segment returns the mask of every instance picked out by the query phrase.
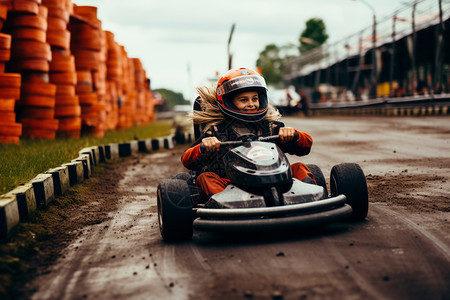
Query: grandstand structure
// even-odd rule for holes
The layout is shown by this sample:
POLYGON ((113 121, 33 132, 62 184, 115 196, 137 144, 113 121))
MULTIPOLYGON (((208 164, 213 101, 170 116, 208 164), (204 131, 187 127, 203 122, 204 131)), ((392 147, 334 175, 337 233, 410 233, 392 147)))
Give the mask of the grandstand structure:
POLYGON ((371 101, 395 97, 413 97, 417 96, 432 97, 442 97, 450 92, 450 0, 416 0, 399 8, 389 15, 376 21, 374 16, 374 24, 342 39, 333 43, 327 43, 297 57, 287 59, 284 64, 283 79, 287 85, 294 85, 297 90, 302 89, 310 95, 312 103, 331 102, 342 102, 371 101))

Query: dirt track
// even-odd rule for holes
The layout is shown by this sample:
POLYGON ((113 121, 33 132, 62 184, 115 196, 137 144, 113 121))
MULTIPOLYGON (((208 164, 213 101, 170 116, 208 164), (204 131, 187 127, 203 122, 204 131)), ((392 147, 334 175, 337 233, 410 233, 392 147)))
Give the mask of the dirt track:
POLYGON ((131 299, 357 299, 450 299, 450 227, 448 222, 450 206, 450 123, 448 117, 420 118, 335 118, 326 119, 284 119, 287 124, 310 133, 314 139, 312 154, 302 158, 290 157, 291 162, 298 160, 319 165, 327 178, 332 165, 342 162, 357 162, 362 166, 368 181, 371 204, 367 221, 360 223, 340 223, 303 231, 256 235, 222 236, 196 232, 191 243, 169 245, 161 242, 157 223, 155 193, 158 182, 163 178, 183 170, 178 159, 185 147, 130 159, 107 166, 104 176, 88 180, 86 196, 67 215, 64 224, 55 224, 55 242, 47 247, 48 251, 59 256, 55 263, 47 264, 40 269, 40 274, 27 287, 28 295, 34 299, 126 298, 131 299))

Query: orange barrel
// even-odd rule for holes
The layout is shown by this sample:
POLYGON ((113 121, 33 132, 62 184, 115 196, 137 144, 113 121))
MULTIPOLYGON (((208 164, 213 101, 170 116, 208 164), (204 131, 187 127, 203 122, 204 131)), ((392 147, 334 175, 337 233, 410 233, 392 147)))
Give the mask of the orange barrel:
POLYGON ((93 88, 92 84, 78 83, 77 84, 75 88, 76 90, 76 94, 80 94, 91 93, 93 92, 93 88))
POLYGON ((56 92, 56 87, 55 85, 50 83, 36 82, 30 81, 32 82, 25 81, 22 85, 22 94, 23 96, 30 95, 41 95, 50 97, 54 97, 54 96, 56 92))
POLYGON ((11 113, 11 111, 9 112, 0 112, 0 122, 7 123, 14 123, 16 120, 16 115, 13 110, 11 113))
POLYGON ((54 108, 55 106, 55 97, 53 96, 30 95, 29 95, 22 95, 21 100, 20 98, 19 104, 23 107, 41 107, 54 108))
POLYGON ((54 112, 55 114, 54 108, 40 107, 22 107, 20 111, 20 114, 21 118, 27 118, 46 119, 54 119, 54 112))
POLYGON ((73 106, 56 106, 55 109, 55 116, 59 118, 62 117, 80 117, 81 115, 82 110, 80 106, 79 105, 75 105, 73 106))
POLYGON ((48 15, 50 17, 54 18, 58 18, 64 21, 66 24, 69 23, 70 15, 70 11, 67 11, 69 10, 63 8, 55 7, 49 5, 43 4, 49 8, 48 15))
POLYGON ((76 14, 84 18, 89 21, 89 22, 94 23, 98 21, 97 14, 97 7, 93 6, 74 6, 74 14, 76 14))
POLYGON ((48 72, 27 72, 22 74, 22 82, 23 82, 32 83, 30 82, 39 83, 49 83, 49 76, 48 72))
MULTIPOLYGON (((65 20, 58 17, 54 17, 50 15, 47 19, 48 29, 57 30, 67 30, 67 23, 65 20)), ((51 10, 48 11, 51 12, 51 10)))
POLYGON ((58 8, 66 10, 66 1, 64 0, 42 0, 42 3, 40 4, 47 6, 49 8, 58 8))
POLYGON ((80 39, 81 37, 89 39, 100 39, 101 37, 100 32, 100 28, 87 23, 80 22, 74 23, 70 22, 68 26, 69 26, 70 31, 74 33, 74 37, 75 36, 80 39))
POLYGON ((45 120, 30 118, 23 118, 22 117, 21 122, 23 126, 23 129, 28 128, 36 128, 56 131, 58 128, 58 123, 59 125, 58 119, 45 119, 45 120))
POLYGON ((46 35, 46 31, 36 28, 23 28, 19 27, 17 28, 13 28, 11 32, 11 33, 15 40, 30 40, 37 41, 42 43, 46 43, 47 39, 46 35))
POLYGON ((94 104, 88 105, 83 105, 82 108, 83 115, 94 113, 98 113, 104 111, 106 106, 102 103, 98 103, 94 104))
POLYGON ((83 105, 88 105, 97 104, 98 102, 98 96, 97 94, 93 92, 94 93, 86 93, 78 94, 79 99, 79 103, 83 105))
POLYGON ((72 34, 71 45, 71 49, 87 49, 100 51, 102 46, 101 39, 101 31, 90 26, 91 25, 80 23, 75 24, 70 24, 69 29, 72 34))
MULTIPOLYGON (((13 73, 4 73, 0 74, 0 88, 3 87, 13 88, 18 87, 20 88, 21 84, 21 78, 22 78, 21 74, 13 73)), ((0 95, 4 96, 3 95, 3 93, 0 93, 0 95)), ((9 97, 3 97, 6 98, 11 98, 9 97)))
POLYGON ((1 49, 0 47, 0 62, 4 63, 3 64, 9 61, 10 59, 10 53, 11 53, 10 49, 1 49))
POLYGON ((11 73, 0 73, 0 95, 2 98, 9 99, 20 99, 21 87, 21 74, 11 73))
POLYGON ((71 117, 69 118, 62 118, 60 119, 58 131, 69 131, 80 130, 82 125, 82 121, 80 117, 71 117))
POLYGON ((11 35, 3 33, 0 33, 0 49, 9 50, 11 47, 11 35))
POLYGON ((39 12, 39 2, 37 1, 23 0, 14 0, 10 9, 10 11, 14 13, 33 14, 38 14, 39 12))
POLYGON ((59 51, 55 49, 53 49, 52 54, 52 60, 50 63, 50 70, 53 72, 75 72, 75 57, 69 53, 71 52, 69 51, 59 51))
POLYGON ((17 28, 28 27, 40 29, 46 31, 47 29, 47 19, 39 15, 20 15, 13 18, 12 19, 12 24, 11 24, 13 28, 17 28))
POLYGON ((90 70, 78 70, 76 71, 77 77, 77 83, 90 84, 92 85, 93 80, 92 79, 92 74, 90 70))
POLYGON ((6 122, 3 120, 1 121, 0 122, 0 137, 3 136, 14 136, 19 137, 22 133, 22 124, 13 122, 6 122))
POLYGON ((101 41, 95 38, 88 38, 82 37, 86 35, 77 35, 72 31, 71 30, 71 35, 72 37, 70 42, 72 50, 73 49, 80 49, 93 50, 100 51, 101 49, 101 41))
POLYGON ((40 59, 48 61, 52 60, 51 48, 49 44, 35 41, 27 40, 14 40, 11 47, 11 56, 12 60, 17 59, 40 59))
POLYGON ((55 47, 59 47, 65 49, 70 49, 70 43, 71 35, 70 31, 69 31, 65 29, 52 29, 50 26, 47 32, 47 42, 51 45, 55 47))
POLYGON ((0 30, 1 30, 3 22, 5 22, 7 17, 8 7, 7 5, 1 4, 0 5, 0 30))
MULTIPOLYGON (((45 18, 46 20, 48 17, 48 8, 45 6, 39 5, 39 11, 38 14, 39 15, 45 18)), ((39 1, 39 4, 40 4, 41 1, 39 1)))
POLYGON ((98 112, 93 112, 85 113, 83 112, 84 106, 82 106, 82 120, 84 125, 91 126, 98 126, 99 122, 99 116, 98 112))
POLYGON ((6 99, 0 98, 0 112, 14 112, 15 104, 16 99, 6 99))
POLYGON ((92 73, 88 70, 78 70, 77 73, 77 79, 76 92, 77 94, 88 93, 92 93, 93 91, 92 73))
MULTIPOLYGON (((56 92, 57 102, 56 102, 58 105, 58 97, 65 96, 75 96, 75 86, 70 84, 57 84, 56 87, 56 92)), ((78 97, 76 101, 78 102, 78 97)))
POLYGON ((98 51, 90 50, 86 50, 72 49, 72 52, 75 57, 76 69, 78 70, 82 69, 97 70, 100 62, 99 52, 98 51))
POLYGON ((77 82, 77 76, 75 72, 60 72, 62 73, 56 72, 52 72, 49 74, 50 78, 50 82, 57 84, 70 84, 75 85, 77 82))
POLYGON ((78 96, 70 95, 57 95, 56 98, 56 106, 79 106, 79 100, 78 96))
POLYGON ((49 63, 47 60, 43 59, 21 59, 17 60, 12 60, 7 64, 10 66, 11 70, 13 70, 17 72, 26 71, 33 71, 48 72, 49 70, 49 63))

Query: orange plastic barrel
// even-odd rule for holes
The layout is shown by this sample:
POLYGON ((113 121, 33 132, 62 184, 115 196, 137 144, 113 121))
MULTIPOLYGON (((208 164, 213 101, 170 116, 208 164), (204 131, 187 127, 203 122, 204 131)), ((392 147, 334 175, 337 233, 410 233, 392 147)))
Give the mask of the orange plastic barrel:
POLYGON ((14 112, 15 104, 16 100, 14 99, 6 99, 0 98, 0 112, 14 112))
POLYGON ((14 39, 23 40, 30 40, 37 41, 43 43, 47 41, 46 35, 46 31, 36 28, 23 28, 17 27, 19 28, 13 28, 11 32, 12 36, 14 36, 14 39))

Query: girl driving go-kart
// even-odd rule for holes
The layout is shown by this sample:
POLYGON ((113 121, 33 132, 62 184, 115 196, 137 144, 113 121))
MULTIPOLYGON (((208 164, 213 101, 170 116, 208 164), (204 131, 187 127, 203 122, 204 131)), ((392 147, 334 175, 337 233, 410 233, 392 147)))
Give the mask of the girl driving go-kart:
MULTIPOLYGON (((309 154, 312 144, 312 137, 308 134, 286 126, 279 121, 281 116, 269 103, 267 95, 267 88, 264 78, 254 71, 247 68, 238 68, 230 70, 221 77, 215 90, 208 86, 197 88, 200 97, 196 100, 202 109, 193 111, 193 122, 201 128, 200 136, 191 148, 187 149, 182 156, 182 163, 187 168, 198 172, 196 184, 206 196, 223 191, 230 181, 224 172, 222 156, 228 151, 220 148, 221 142, 237 140, 241 137, 250 134, 261 136, 279 135, 280 140, 277 144, 283 152, 300 156, 309 154), (299 138, 294 141, 294 135, 297 131, 299 138), (205 148, 201 151, 201 145, 205 148)), ((295 163, 290 167, 293 177, 306 182, 315 183, 313 175, 306 165, 299 163, 295 163)))

